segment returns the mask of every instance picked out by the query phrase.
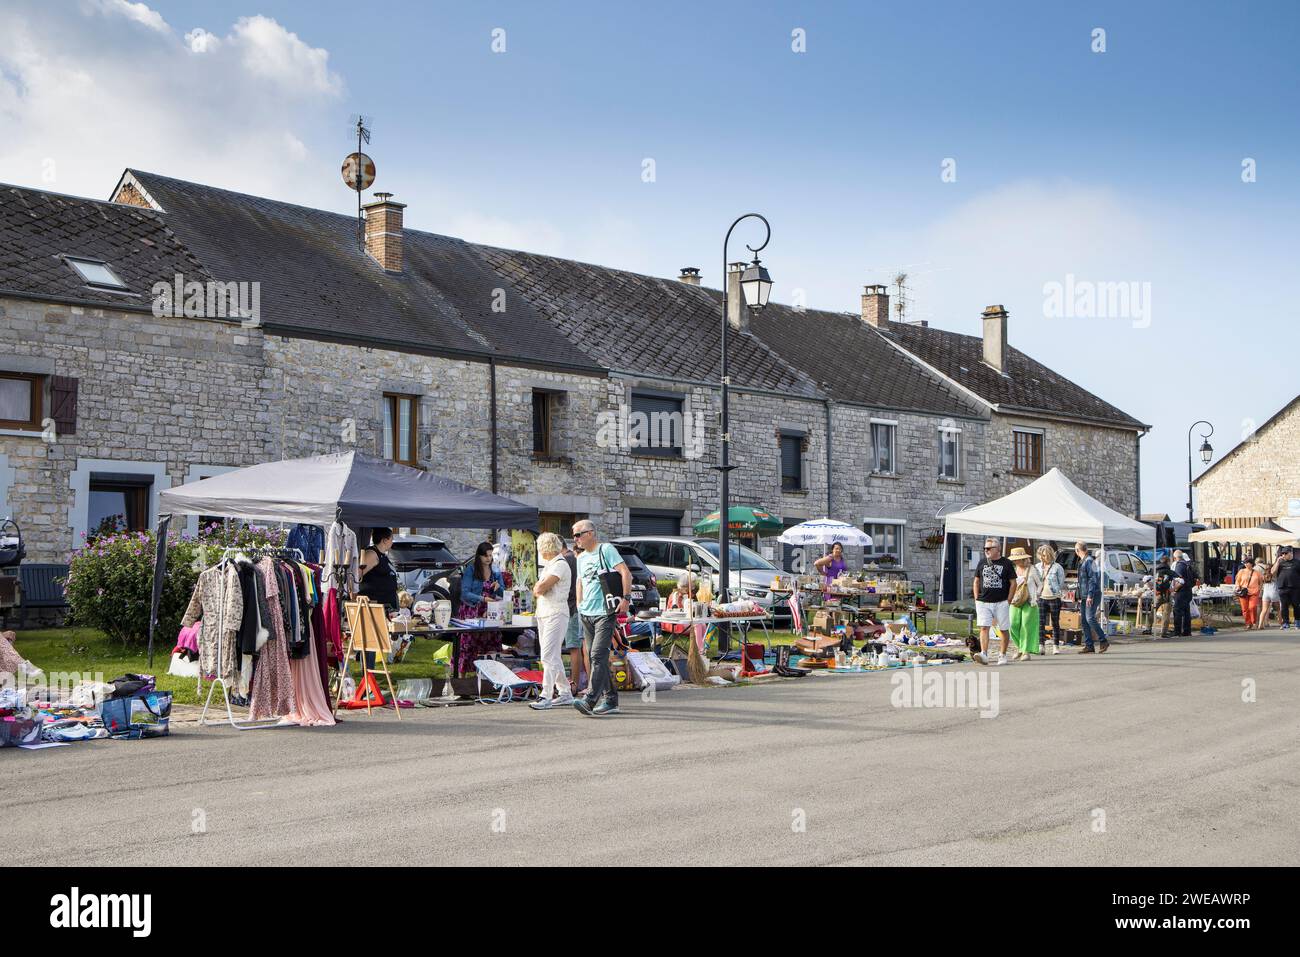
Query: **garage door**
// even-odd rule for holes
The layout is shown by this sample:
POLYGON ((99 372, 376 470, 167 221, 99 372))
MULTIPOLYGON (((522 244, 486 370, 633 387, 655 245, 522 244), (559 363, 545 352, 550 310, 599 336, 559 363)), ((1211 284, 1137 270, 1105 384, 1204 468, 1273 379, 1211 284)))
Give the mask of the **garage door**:
POLYGON ((681 534, 682 513, 656 510, 631 510, 629 514, 629 536, 677 536, 681 534))

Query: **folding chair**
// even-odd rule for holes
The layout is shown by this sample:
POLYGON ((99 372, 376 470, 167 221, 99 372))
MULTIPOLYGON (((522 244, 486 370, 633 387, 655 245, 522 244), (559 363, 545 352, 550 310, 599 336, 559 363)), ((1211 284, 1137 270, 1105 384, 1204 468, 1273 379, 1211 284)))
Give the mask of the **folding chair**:
POLYGON ((538 697, 540 693, 540 684, 520 677, 498 660, 484 657, 473 662, 477 675, 479 700, 500 703, 529 700, 538 697), (486 681, 496 692, 496 698, 485 698, 481 688, 486 681))

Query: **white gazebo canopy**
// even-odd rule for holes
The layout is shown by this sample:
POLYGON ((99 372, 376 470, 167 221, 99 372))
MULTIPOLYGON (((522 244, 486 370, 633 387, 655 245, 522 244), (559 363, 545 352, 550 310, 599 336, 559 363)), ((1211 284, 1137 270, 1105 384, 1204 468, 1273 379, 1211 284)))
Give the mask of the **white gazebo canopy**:
POLYGON ((1054 468, 1025 487, 993 501, 944 516, 945 532, 1012 538, 1095 543, 1137 545, 1155 548, 1156 532, 1154 527, 1113 510, 1081 490, 1058 469, 1054 468))

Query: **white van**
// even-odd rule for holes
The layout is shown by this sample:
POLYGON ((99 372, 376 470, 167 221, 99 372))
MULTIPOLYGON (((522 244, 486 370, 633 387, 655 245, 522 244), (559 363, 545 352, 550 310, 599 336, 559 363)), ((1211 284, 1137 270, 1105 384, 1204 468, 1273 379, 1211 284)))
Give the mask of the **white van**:
MULTIPOLYGON (((719 581, 719 546, 716 539, 679 536, 631 536, 616 539, 616 543, 633 546, 657 579, 674 580, 686 572, 689 565, 695 566, 699 575, 708 574, 716 595, 719 581)), ((774 609, 771 587, 774 578, 783 574, 780 569, 754 551, 732 541, 729 548, 730 597, 735 601, 742 598, 752 600, 766 611, 780 615, 789 614, 783 603, 774 609)))

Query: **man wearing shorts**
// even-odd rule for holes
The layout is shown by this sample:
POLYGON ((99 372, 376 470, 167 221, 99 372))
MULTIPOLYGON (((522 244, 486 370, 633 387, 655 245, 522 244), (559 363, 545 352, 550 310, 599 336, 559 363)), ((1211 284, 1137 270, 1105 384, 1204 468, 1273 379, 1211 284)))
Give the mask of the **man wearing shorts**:
POLYGON ((984 544, 984 556, 976 568, 973 583, 973 594, 976 601, 977 624, 980 631, 980 651, 974 654, 973 658, 978 664, 985 665, 989 664, 988 656, 990 627, 996 627, 1000 637, 1000 648, 997 663, 1002 666, 1008 662, 1007 652, 1010 629, 1010 592, 1016 581, 1017 574, 1014 564, 1002 556, 1001 543, 990 537, 984 544))

